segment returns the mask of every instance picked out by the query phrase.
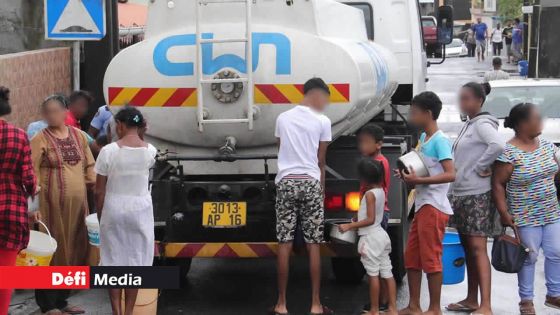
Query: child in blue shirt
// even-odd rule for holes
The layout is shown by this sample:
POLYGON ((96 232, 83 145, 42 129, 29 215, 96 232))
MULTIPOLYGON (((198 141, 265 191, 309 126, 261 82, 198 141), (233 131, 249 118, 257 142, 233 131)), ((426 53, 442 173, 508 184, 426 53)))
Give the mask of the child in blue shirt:
POLYGON ((420 138, 419 151, 429 172, 429 177, 418 177, 411 168, 408 173, 397 174, 407 183, 416 187, 415 216, 409 234, 405 255, 405 265, 407 269, 410 300, 408 307, 398 313, 404 315, 408 314, 413 315, 422 313, 420 305, 420 296, 422 272, 427 274, 430 298, 430 306, 426 314, 442 315, 440 303, 442 280, 442 242, 449 217, 453 212, 447 196, 449 184, 455 180, 455 169, 452 157, 452 143, 438 127, 437 120, 442 108, 442 102, 434 92, 423 92, 413 98, 410 113, 410 122, 424 131, 420 138))

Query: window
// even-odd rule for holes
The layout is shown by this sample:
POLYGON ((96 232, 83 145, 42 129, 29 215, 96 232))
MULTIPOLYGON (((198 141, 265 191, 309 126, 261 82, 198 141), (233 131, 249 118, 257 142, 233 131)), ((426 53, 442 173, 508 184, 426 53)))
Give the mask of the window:
POLYGON ((422 26, 425 27, 436 27, 436 25, 433 19, 429 19, 423 18, 422 21, 422 26))
POLYGON ((373 40, 374 38, 374 34, 373 13, 373 9, 370 4, 366 3, 344 3, 355 8, 362 10, 363 12, 368 39, 373 40))
POLYGON ((555 118, 560 118, 560 93, 560 88, 556 85, 550 86, 520 86, 498 87, 494 87, 488 97, 484 105, 485 109, 496 117, 501 118, 508 116, 511 108, 517 104, 527 102, 532 103, 538 106, 541 113, 544 117, 555 118))

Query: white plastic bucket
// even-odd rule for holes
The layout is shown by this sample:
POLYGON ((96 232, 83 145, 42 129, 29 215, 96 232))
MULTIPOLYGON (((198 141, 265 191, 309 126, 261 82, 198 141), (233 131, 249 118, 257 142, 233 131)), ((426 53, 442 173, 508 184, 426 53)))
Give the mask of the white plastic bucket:
POLYGON ((88 234, 88 239, 90 244, 94 246, 99 246, 100 242, 99 237, 99 229, 100 231, 99 222, 97 216, 97 214, 93 213, 95 214, 91 214, 86 217, 86 223, 88 234))
POLYGON ((18 255, 16 261, 16 266, 49 266, 53 255, 57 248, 57 243, 55 239, 51 237, 50 232, 44 222, 38 221, 46 230, 48 234, 37 231, 30 231, 30 239, 27 248, 21 251, 18 255))

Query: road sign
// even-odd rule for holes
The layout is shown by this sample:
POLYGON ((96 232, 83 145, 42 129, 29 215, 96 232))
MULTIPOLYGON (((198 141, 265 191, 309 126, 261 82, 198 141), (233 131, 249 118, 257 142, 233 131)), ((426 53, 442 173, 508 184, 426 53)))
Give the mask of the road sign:
POLYGON ((533 12, 533 6, 523 6, 522 9, 522 13, 527 14, 532 14, 533 12))
POLYGON ((105 14, 105 0, 44 0, 45 16, 45 36, 47 39, 60 40, 100 40, 106 35, 105 14))

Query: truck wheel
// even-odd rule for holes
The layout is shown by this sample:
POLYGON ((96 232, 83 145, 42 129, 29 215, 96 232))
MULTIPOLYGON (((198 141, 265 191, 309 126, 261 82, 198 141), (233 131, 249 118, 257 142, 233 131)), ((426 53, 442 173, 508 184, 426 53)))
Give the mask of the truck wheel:
POLYGON ((362 280, 366 272, 361 262, 359 257, 335 257, 331 259, 332 267, 333 272, 335 276, 337 282, 345 284, 359 284, 362 280))

